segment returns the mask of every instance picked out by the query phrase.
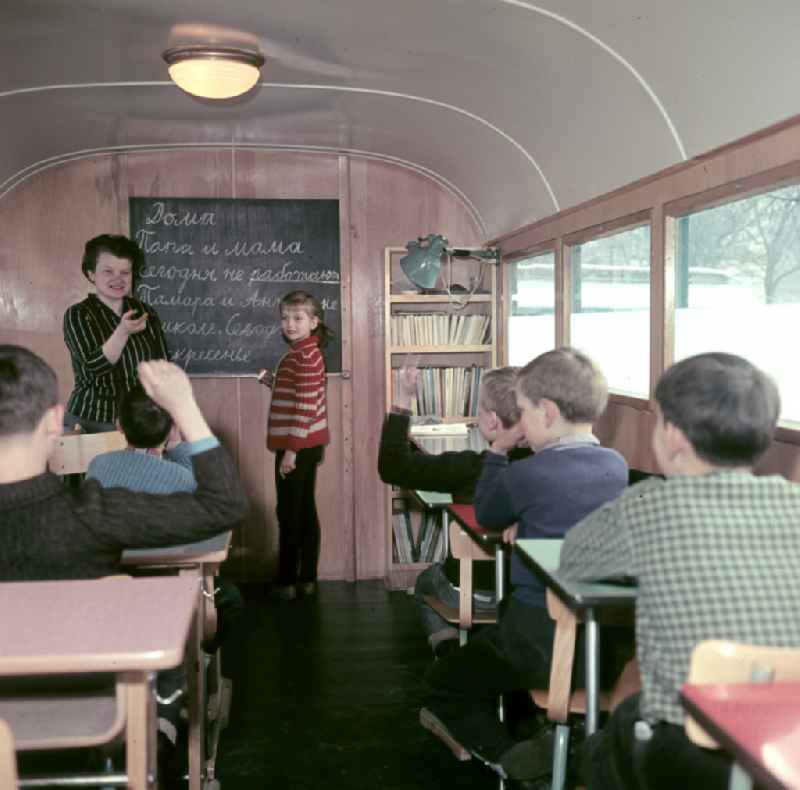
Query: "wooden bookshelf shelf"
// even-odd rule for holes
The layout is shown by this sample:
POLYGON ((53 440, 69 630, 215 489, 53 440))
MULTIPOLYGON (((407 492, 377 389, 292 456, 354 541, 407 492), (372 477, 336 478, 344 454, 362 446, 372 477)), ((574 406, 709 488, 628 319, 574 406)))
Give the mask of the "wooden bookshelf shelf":
POLYGON ((409 293, 392 293, 389 298, 389 303, 400 304, 445 304, 452 303, 461 304, 463 300, 470 304, 479 303, 493 304, 495 300, 494 294, 476 294, 470 297, 466 294, 439 294, 433 295, 429 294, 409 293))
MULTIPOLYGON (((391 409, 396 370, 401 361, 399 355, 420 355, 420 386, 426 393, 419 404, 439 404, 442 408, 436 416, 446 423, 459 422, 475 423, 476 414, 458 414, 460 403, 470 403, 472 411, 476 409, 478 373, 475 369, 488 369, 497 366, 497 267, 487 266, 481 270, 480 293, 426 294, 409 291, 398 261, 407 251, 403 246, 385 249, 385 269, 384 292, 386 296, 384 329, 386 409, 391 409), (396 344, 401 338, 413 341, 406 345, 396 344), (404 323, 404 319, 411 319, 411 325, 404 323), (463 339, 472 343, 456 342, 463 339)), ((394 557, 403 555, 394 548, 393 515, 405 496, 400 490, 386 487, 386 504, 387 565, 386 582, 391 589, 403 589, 413 586, 417 575, 429 566, 428 562, 397 562, 394 557)), ((469 282, 467 276, 477 270, 459 270, 460 261, 453 261, 446 275, 450 282, 469 282)))
POLYGON ((452 345, 442 346, 436 345, 434 346, 390 346, 388 350, 390 354, 426 354, 437 353, 448 354, 494 352, 494 345, 452 345))

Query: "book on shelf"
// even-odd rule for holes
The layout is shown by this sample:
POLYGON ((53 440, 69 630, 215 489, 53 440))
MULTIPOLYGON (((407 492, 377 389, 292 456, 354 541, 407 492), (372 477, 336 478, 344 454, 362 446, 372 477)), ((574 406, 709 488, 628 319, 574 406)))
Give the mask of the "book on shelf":
POLYGON ((490 328, 490 316, 481 314, 465 315, 429 313, 399 313, 391 316, 391 336, 393 346, 436 346, 483 345, 489 342, 490 328))
MULTIPOLYGON (((477 415, 480 384, 483 368, 477 366, 465 367, 419 368, 417 398, 412 403, 412 415, 435 415, 443 418, 460 417, 473 417, 477 415)), ((399 387, 399 371, 393 371, 395 392, 399 387)))
POLYGON ((412 514, 408 511, 396 511, 392 516, 393 539, 392 556, 395 564, 410 564, 420 562, 435 562, 442 561, 446 554, 446 545, 441 516, 436 512, 415 512, 419 517, 418 531, 415 537, 412 522, 412 514))

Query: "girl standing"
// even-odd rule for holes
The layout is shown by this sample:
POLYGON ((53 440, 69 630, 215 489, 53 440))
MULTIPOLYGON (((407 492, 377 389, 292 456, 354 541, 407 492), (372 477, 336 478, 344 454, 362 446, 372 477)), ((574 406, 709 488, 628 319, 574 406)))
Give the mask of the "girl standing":
MULTIPOLYGON (((316 593, 317 567, 320 544, 320 529, 315 500, 316 471, 329 437, 326 409, 326 369, 320 349, 326 345, 333 332, 324 324, 322 307, 314 296, 304 291, 294 291, 281 298, 280 309, 282 333, 291 348, 279 362, 272 386, 273 390, 267 430, 267 448, 275 453, 275 475, 279 532, 278 574, 273 596, 284 601, 294 599, 298 589, 307 596, 316 593)), ((265 370, 259 377, 262 383, 267 383, 265 370)))

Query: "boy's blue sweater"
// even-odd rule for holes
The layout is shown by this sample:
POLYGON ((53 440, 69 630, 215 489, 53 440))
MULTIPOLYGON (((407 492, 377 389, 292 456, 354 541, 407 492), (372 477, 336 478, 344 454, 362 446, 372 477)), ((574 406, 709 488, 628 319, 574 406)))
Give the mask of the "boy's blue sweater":
MULTIPOLYGON (((483 528, 499 530, 519 522, 517 538, 563 538, 568 529, 601 505, 621 494, 628 482, 628 469, 626 461, 617 451, 599 446, 594 439, 568 440, 550 446, 523 460, 510 464, 506 456, 490 452, 485 454, 481 476, 476 487, 475 508, 477 521, 483 528)), ((546 606, 544 586, 521 557, 515 552, 512 556, 511 577, 514 597, 529 605, 546 606)))
POLYGON ((98 481, 104 488, 119 487, 142 492, 157 494, 169 494, 177 492, 193 492, 197 486, 193 471, 191 456, 199 451, 198 443, 182 443, 165 452, 163 458, 140 451, 126 450, 115 451, 98 455, 91 461, 87 471, 87 477, 98 481))

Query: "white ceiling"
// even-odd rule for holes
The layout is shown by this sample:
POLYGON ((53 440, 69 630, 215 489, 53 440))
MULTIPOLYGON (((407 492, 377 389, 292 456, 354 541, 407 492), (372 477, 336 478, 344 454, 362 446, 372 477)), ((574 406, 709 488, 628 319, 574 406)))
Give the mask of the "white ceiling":
POLYGON ((465 199, 489 239, 798 113, 800 101, 793 77, 800 69, 800 4, 795 0, 672 0, 544 0, 536 4, 513 0, 1 0, 0 15, 0 196, 43 166, 89 152, 143 146, 229 144, 356 152, 403 163, 429 174, 465 199), (260 85, 244 98, 215 104, 190 98, 168 82, 161 51, 177 43, 232 43, 256 41, 267 59, 260 85))

